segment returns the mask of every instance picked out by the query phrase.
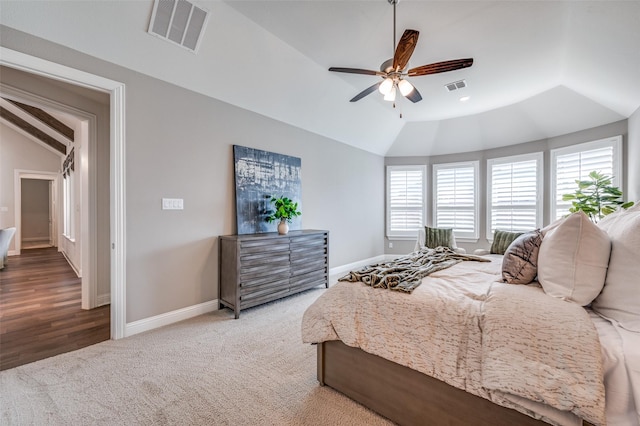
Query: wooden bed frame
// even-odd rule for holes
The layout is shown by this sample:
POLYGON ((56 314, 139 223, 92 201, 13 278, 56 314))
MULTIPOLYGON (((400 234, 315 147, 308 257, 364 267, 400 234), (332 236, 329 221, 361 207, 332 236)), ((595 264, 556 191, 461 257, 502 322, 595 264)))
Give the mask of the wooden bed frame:
MULTIPOLYGON (((326 385, 344 394, 357 402, 400 425, 405 425, 492 426, 543 426, 548 424, 530 417, 515 410, 497 405, 488 400, 469 393, 419 372, 363 351, 358 348, 349 347, 340 341, 328 341, 317 344, 317 377, 321 385, 326 385)), ((593 426, 584 420, 583 425, 593 426)))

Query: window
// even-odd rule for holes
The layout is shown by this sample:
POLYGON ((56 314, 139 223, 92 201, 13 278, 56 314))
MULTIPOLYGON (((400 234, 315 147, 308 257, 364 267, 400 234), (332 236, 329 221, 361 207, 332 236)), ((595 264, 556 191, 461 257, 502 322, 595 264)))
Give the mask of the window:
POLYGON ((479 161, 461 163, 441 164, 433 166, 434 194, 434 218, 433 222, 435 227, 453 228, 456 239, 478 239, 478 196, 477 185, 479 161))
POLYGON ((73 177, 73 173, 69 173, 64 177, 63 184, 63 235, 72 240, 74 239, 73 218, 73 177))
POLYGON ((425 204, 426 166, 387 166, 387 237, 406 238, 416 239, 418 230, 425 225, 425 204))
POLYGON ((496 229, 507 231, 526 231, 542 227, 542 206, 541 197, 542 191, 543 153, 530 154, 487 160, 487 191, 489 198, 487 216, 487 238, 491 240, 496 229))
POLYGON ((563 194, 572 193, 577 189, 576 180, 582 180, 588 178, 588 174, 594 170, 613 177, 612 184, 622 189, 621 145, 622 139, 621 135, 609 138, 558 149, 551 150, 551 221, 556 220, 569 213, 571 202, 562 200, 563 194))
POLYGON ((74 213, 74 193, 75 189, 74 178, 74 149, 72 149, 63 162, 62 166, 63 182, 63 235, 73 241, 75 237, 74 224, 75 226, 74 213))

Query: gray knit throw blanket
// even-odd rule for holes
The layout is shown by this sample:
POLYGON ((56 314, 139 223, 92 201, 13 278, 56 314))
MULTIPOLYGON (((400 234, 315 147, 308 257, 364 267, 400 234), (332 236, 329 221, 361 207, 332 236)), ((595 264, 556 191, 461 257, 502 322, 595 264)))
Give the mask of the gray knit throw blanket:
POLYGON ((338 281, 362 282, 372 287, 379 288, 386 288, 410 293, 421 284, 422 278, 434 272, 448 268, 462 261, 474 261, 487 262, 491 260, 480 256, 460 254, 447 247, 437 247, 433 249, 424 247, 420 250, 398 258, 392 261, 369 265, 357 271, 351 271, 338 281))

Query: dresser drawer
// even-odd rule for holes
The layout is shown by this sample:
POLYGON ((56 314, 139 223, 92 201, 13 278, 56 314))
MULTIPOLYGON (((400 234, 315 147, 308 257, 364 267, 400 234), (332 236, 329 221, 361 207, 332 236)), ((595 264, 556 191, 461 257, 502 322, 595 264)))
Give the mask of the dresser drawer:
POLYGON ((290 279, 290 291, 293 293, 299 292, 308 289, 321 285, 326 285, 327 275, 322 271, 315 271, 306 274, 295 276, 290 279))
POLYGON ((243 252, 249 252, 263 248, 270 251, 276 251, 282 248, 283 249, 288 250, 290 242, 290 239, 286 237, 278 237, 274 238, 255 238, 243 240, 240 241, 240 247, 243 252))
POLYGON ((253 265, 269 263, 288 262, 290 259, 290 254, 289 250, 276 252, 270 252, 267 250, 262 250, 264 251, 253 253, 245 253, 243 252, 240 256, 240 260, 242 265, 253 265))
POLYGON ((241 297, 240 304, 240 309, 243 309, 254 306, 269 302, 289 295, 289 288, 284 289, 270 289, 269 291, 257 292, 247 296, 241 297))
POLYGON ((255 277, 260 277, 266 275, 272 274, 289 273, 290 267, 290 262, 289 261, 285 262, 281 262, 273 264, 256 264, 241 266, 240 270, 240 274, 241 280, 249 279, 255 277))
POLYGON ((289 278, 287 277, 283 279, 269 281, 261 283, 255 283, 252 285, 241 285, 240 290, 241 300, 245 300, 257 297, 264 294, 269 294, 277 291, 282 290, 288 289, 289 285, 289 278))
POLYGON ((305 259, 301 259, 295 262, 291 261, 291 276, 303 275, 313 271, 321 271, 324 273, 327 271, 326 266, 327 264, 326 259, 315 259, 311 260, 305 259))
POLYGON ((282 270, 278 272, 267 273, 261 274, 251 274, 241 275, 239 285, 243 288, 247 287, 258 286, 266 283, 287 281, 290 276, 290 272, 288 266, 286 270, 282 270))

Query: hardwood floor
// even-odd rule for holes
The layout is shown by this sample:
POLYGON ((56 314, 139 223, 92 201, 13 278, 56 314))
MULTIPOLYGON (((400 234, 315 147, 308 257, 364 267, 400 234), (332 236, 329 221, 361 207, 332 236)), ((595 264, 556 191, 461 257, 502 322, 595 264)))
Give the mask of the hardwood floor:
POLYGON ((9 257, 8 264, 0 273, 0 371, 95 344, 110 339, 110 304, 91 310, 81 310, 81 282, 63 256, 55 247, 50 248, 23 250, 21 255, 9 257))

